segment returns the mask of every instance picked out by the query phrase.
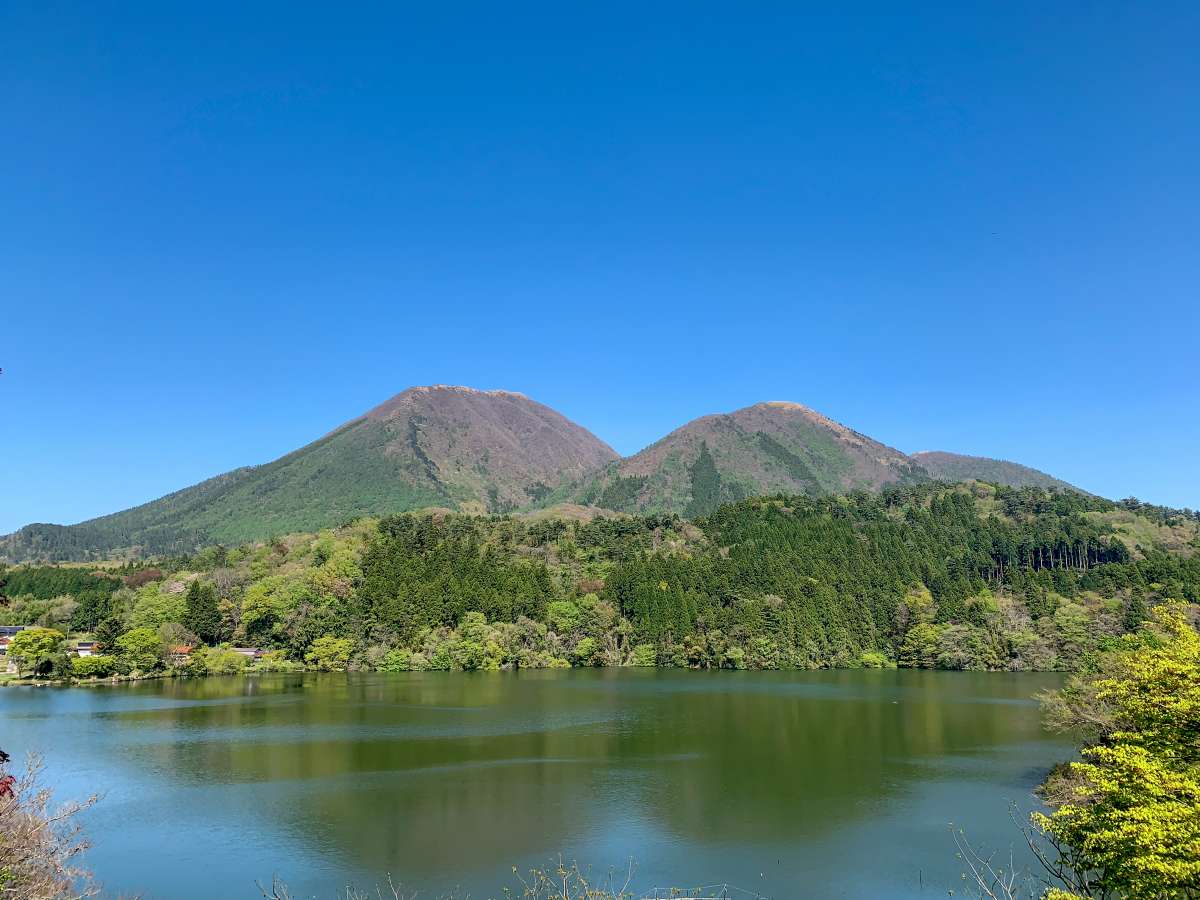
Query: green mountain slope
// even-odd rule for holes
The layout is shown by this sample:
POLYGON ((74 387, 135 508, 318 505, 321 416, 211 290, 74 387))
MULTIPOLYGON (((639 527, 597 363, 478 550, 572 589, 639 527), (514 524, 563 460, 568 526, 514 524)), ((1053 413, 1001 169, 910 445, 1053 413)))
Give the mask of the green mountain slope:
POLYGON ((609 464, 604 470, 569 487, 563 498, 625 512, 669 512, 692 517, 713 512, 719 505, 752 496, 779 493, 821 494, 860 489, 875 490, 890 484, 909 484, 929 479, 922 469, 905 455, 796 403, 767 401, 727 414, 706 416, 690 422, 634 456, 609 464))
POLYGON ((516 393, 443 386, 411 388, 313 443, 266 465, 239 469, 135 508, 71 526, 32 524, 0 541, 0 559, 81 559, 123 551, 149 553, 190 551, 203 544, 238 542, 337 524, 357 517, 439 506, 482 512, 507 512, 539 501, 565 478, 577 478, 617 457, 614 451, 593 435, 551 409, 516 393))
POLYGON ((937 451, 925 451, 912 454, 912 458, 934 478, 941 481, 958 482, 969 480, 984 481, 1018 487, 1058 488, 1067 490, 1080 491, 1077 487, 1034 468, 1003 460, 937 451))

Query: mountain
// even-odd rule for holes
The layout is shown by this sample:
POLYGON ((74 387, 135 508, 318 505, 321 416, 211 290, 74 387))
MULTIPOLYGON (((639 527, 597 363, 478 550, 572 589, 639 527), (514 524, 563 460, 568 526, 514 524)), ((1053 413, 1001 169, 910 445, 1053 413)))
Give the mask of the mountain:
POLYGON ((693 420, 637 454, 609 464, 602 472, 579 481, 564 492, 563 499, 629 512, 675 512, 689 517, 707 514, 721 504, 756 495, 778 493, 821 494, 859 489, 874 490, 890 484, 909 484, 929 479, 925 472, 906 455, 796 403, 776 401, 756 404, 727 414, 709 415, 693 420))
POLYGON ((774 401, 695 419, 631 457, 621 459, 606 443, 553 410, 517 393, 438 385, 408 389, 312 443, 268 464, 237 469, 134 508, 70 526, 33 523, 0 540, 0 560, 85 560, 104 556, 185 553, 214 543, 234 544, 339 524, 356 518, 438 506, 483 515, 552 508, 587 518, 599 509, 638 513, 677 513, 688 518, 708 514, 724 503, 762 494, 828 494, 937 480, 982 480, 1017 486, 1073 489, 1071 485, 1033 469, 1005 461, 936 452, 908 456, 797 403, 774 401))
POLYGON ((0 540, 0 558, 82 559, 124 550, 154 553, 189 551, 209 543, 231 544, 285 533, 327 527, 361 516, 440 506, 475 512, 503 513, 534 504, 550 494, 565 479, 577 479, 618 457, 606 443, 551 409, 517 393, 438 385, 408 389, 318 440, 271 463, 235 470, 132 509, 70 526, 34 524, 0 540))
POLYGON ((954 482, 972 480, 992 482, 1019 488, 1023 487, 1054 488, 1083 492, 1078 488, 1037 469, 1004 460, 964 455, 940 451, 922 451, 910 456, 936 480, 954 482))

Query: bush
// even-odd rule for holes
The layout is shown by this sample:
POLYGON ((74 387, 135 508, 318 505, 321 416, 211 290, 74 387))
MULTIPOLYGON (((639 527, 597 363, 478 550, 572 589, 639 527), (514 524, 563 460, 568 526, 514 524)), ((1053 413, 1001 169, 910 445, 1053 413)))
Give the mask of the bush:
POLYGON ((57 630, 41 627, 31 627, 18 632, 12 639, 8 648, 8 654, 17 664, 20 669, 32 671, 36 675, 48 675, 57 667, 63 646, 64 635, 57 630))
POLYGON ((283 651, 273 650, 264 652, 262 656, 254 666, 254 670, 265 673, 289 673, 301 671, 303 667, 299 662, 288 659, 283 651))
POLYGON ((865 651, 861 654, 860 663, 863 668, 885 668, 894 667, 894 665, 883 652, 873 651, 865 651))
MULTIPOLYGON (((98 890, 91 880, 91 873, 78 866, 79 858, 89 845, 74 817, 95 803, 95 796, 82 803, 52 804, 52 792, 40 783, 41 764, 38 758, 32 757, 23 776, 13 776, 12 794, 0 800, 0 896, 7 898, 48 898, 93 896, 98 890)), ((0 764, 0 778, 8 774, 0 764)))
POLYGON ((207 673, 211 675, 224 675, 239 674, 244 672, 250 661, 246 656, 231 649, 209 648, 202 651, 198 651, 192 656, 201 655, 207 673))
POLYGON ((597 641, 591 637, 586 637, 579 641, 575 648, 574 655, 577 661, 582 665, 590 665, 594 663, 599 647, 597 641))
POLYGON ((118 663, 131 671, 152 672, 162 666, 162 646, 156 629, 149 627, 139 627, 122 634, 116 641, 118 663))
POLYGON ((414 670, 414 655, 411 650, 401 649, 392 649, 385 654, 378 666, 378 670, 382 672, 404 672, 414 670))
POLYGON ((95 655, 86 657, 75 657, 71 659, 72 676, 79 678, 105 678, 110 677, 116 672, 116 661, 113 657, 105 655, 95 655))
POLYGON ((471 640, 466 640, 455 643, 450 651, 455 667, 460 668, 465 671, 471 671, 483 667, 486 654, 484 646, 479 642, 471 640))
POLYGON ((634 646, 631 664, 638 667, 653 667, 657 665, 657 648, 652 644, 645 643, 634 646))
POLYGON ((347 638, 338 638, 331 635, 326 635, 315 639, 305 655, 305 662, 310 666, 325 671, 346 671, 353 648, 353 642, 347 638))
POLYGON ((563 600, 551 602, 547 608, 547 621, 551 628, 560 634, 566 634, 575 630, 579 625, 581 618, 581 613, 576 604, 570 601, 563 600))

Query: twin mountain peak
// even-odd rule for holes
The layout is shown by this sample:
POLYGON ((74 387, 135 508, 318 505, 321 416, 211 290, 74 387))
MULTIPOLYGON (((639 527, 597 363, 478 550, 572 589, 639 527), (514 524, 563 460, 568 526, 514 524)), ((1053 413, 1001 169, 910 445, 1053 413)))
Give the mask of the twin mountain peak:
POLYGON ((231 544, 336 525, 359 517, 438 507, 483 514, 504 514, 557 506, 598 508, 618 512, 705 515, 724 503, 756 495, 780 493, 831 493, 931 480, 989 480, 1016 486, 1071 487, 1044 473, 1010 462, 938 452, 907 455, 794 402, 772 401, 693 420, 632 456, 621 458, 607 443, 552 409, 516 392, 435 385, 408 389, 312 443, 270 463, 234 470, 138 507, 70 526, 33 524, 0 540, 0 559, 84 559, 109 554, 187 552, 211 543, 231 544))

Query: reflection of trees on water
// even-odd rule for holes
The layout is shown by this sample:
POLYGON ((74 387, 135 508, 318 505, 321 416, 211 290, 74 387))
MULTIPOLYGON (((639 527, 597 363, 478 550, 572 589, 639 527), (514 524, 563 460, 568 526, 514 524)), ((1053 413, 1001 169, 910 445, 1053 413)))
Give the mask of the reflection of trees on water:
POLYGON ((617 833, 633 818, 689 841, 798 841, 872 814, 914 779, 962 778, 1003 745, 1038 739, 1037 710, 1015 702, 1033 691, 1029 676, 925 672, 701 673, 651 671, 290 677, 165 683, 160 695, 174 701, 202 701, 117 714, 132 731, 130 761, 199 785, 277 786, 259 812, 262 828, 285 828, 297 838, 366 870, 440 874, 462 865, 500 870, 531 854, 545 856, 599 834, 617 833), (139 727, 151 738, 138 744, 139 727))

